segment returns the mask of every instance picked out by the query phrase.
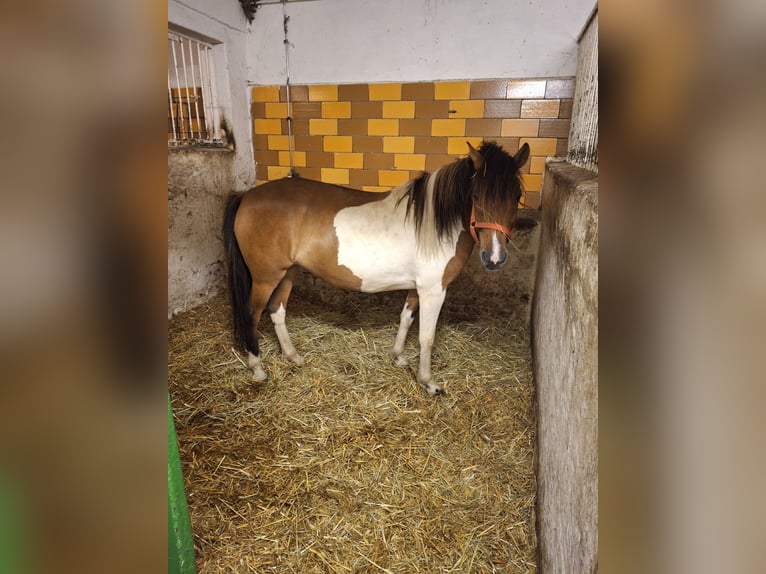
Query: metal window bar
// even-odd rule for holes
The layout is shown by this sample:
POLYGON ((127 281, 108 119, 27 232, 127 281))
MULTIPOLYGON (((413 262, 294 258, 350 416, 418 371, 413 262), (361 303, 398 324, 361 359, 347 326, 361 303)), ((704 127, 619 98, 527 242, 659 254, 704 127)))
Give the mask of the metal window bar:
POLYGON ((174 32, 168 32, 168 145, 175 146, 202 144, 219 144, 223 143, 219 137, 217 102, 214 83, 213 59, 210 54, 211 46, 205 43, 174 32))

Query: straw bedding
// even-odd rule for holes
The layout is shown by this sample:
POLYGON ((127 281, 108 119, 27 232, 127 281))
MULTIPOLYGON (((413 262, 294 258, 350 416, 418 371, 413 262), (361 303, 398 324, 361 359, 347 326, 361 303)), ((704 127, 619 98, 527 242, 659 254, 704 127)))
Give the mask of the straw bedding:
MULTIPOLYGON (((433 356, 434 378, 445 383, 446 397, 429 397, 416 382, 413 371, 394 366, 390 354, 404 293, 376 296, 343 293, 335 303, 320 302, 314 290, 295 288, 286 319, 294 342, 307 361, 301 369, 282 359, 268 316, 261 324, 261 347, 269 382, 253 383, 241 357, 232 350, 227 301, 222 295, 171 320, 169 339, 170 387, 200 572, 393 572, 397 573, 484 572, 535 572, 533 393, 528 331, 524 313, 450 306, 450 294, 439 322, 433 356)), ((407 354, 413 367, 417 366, 417 321, 408 336, 407 354)))

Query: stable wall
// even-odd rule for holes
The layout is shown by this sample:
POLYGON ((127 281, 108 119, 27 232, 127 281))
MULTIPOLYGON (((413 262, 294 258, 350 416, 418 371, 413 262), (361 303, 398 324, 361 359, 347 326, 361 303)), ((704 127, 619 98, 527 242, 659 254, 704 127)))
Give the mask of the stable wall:
MULTIPOLYGON (((379 82, 403 82, 495 78, 528 78, 574 76, 576 70, 577 38, 595 3, 591 0, 512 2, 505 0, 464 1, 457 0, 315 0, 286 3, 285 12, 289 17, 288 36, 291 44, 290 57, 291 81, 297 84, 379 82)), ((261 5, 256 14, 248 41, 248 83, 263 85, 285 83, 285 60, 283 38, 283 10, 281 4, 261 5)))
POLYGON ((533 367, 537 392, 537 473, 538 485, 537 517, 540 572, 548 573, 595 573, 598 563, 598 375, 598 184, 596 174, 562 161, 551 161, 547 166, 544 183, 540 239, 532 314, 533 367))
POLYGON ((221 218, 225 197, 232 191, 249 189, 255 182, 255 170, 252 150, 249 111, 249 95, 245 80, 247 23, 238 2, 212 2, 200 0, 168 1, 168 26, 212 43, 219 110, 234 139, 227 149, 198 148, 168 148, 168 315, 197 305, 216 292, 222 284, 223 254, 220 232, 221 218))

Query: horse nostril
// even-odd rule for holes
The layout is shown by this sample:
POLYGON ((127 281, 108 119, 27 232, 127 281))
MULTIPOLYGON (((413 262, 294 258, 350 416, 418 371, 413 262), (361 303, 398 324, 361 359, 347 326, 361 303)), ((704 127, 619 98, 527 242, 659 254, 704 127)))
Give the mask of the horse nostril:
POLYGON ((498 262, 498 266, 502 266, 506 261, 508 257, 508 253, 506 252, 504 253, 502 253, 500 258, 498 262))
POLYGON ((485 266, 489 264, 490 262, 489 254, 484 250, 480 250, 480 257, 481 261, 485 266))

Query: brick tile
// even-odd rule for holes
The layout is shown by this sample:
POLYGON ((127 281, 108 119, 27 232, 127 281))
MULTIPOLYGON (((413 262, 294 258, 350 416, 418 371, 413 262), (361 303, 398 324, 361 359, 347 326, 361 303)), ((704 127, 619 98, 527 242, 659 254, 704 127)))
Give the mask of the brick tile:
POLYGON ((352 144, 352 152, 373 153, 383 152, 383 138, 374 136, 354 136, 352 144))
POLYGON ((263 102, 251 102, 250 114, 251 118, 255 119, 256 118, 265 118, 265 108, 266 104, 263 102))
POLYGON ((379 173, 379 185, 384 186, 397 186, 409 180, 409 171, 399 171, 381 170, 379 173))
POLYGON ((559 118, 564 119, 569 119, 572 117, 573 99, 564 99, 560 101, 559 112, 559 118))
POLYGON ((544 171, 546 160, 546 158, 541 156, 535 156, 530 158, 529 163, 529 173, 534 174, 542 174, 544 171))
POLYGON ((373 186, 378 184, 378 174, 377 170, 361 169, 349 169, 349 186, 360 189, 364 186, 373 186))
POLYGON ((308 88, 308 101, 338 101, 338 85, 310 85, 308 88))
POLYGON ((382 110, 383 102, 379 101, 371 102, 355 102, 351 101, 351 117, 355 119, 374 118, 382 118, 382 110))
POLYGON ((256 166, 256 178, 260 180, 269 180, 268 169, 269 165, 258 163, 256 166))
POLYGON ((542 175, 522 174, 520 177, 523 189, 528 192, 540 191, 541 187, 542 179, 542 175))
POLYGON ((539 127, 539 119, 503 119, 501 126, 501 135, 505 137, 510 136, 524 136, 535 137, 538 135, 539 127))
POLYGON ((371 101, 376 100, 396 101, 401 99, 401 83, 389 83, 385 84, 369 84, 369 98, 371 101))
POLYGON ((540 205, 540 192, 527 191, 523 193, 522 197, 521 202, 523 202, 525 208, 538 209, 540 205))
MULTIPOLYGON (((294 135, 309 135, 309 119, 302 118, 300 119, 292 119, 291 124, 291 133, 294 135)), ((287 121, 283 119, 283 133, 288 133, 287 121)))
POLYGON ((323 168, 326 167, 334 167, 334 154, 329 152, 306 152, 306 166, 311 167, 323 168))
POLYGON ((414 137, 391 136, 383 137, 383 151, 386 153, 414 153, 414 137))
POLYGON ((570 119, 540 119, 539 136, 542 137, 550 137, 567 138, 570 130, 570 119))
MULTIPOLYGON (((293 151, 292 153, 293 167, 302 167, 306 166, 306 152, 300 151, 293 151)), ((290 151, 278 151, 279 157, 279 165, 286 166, 290 165, 290 151)))
POLYGON ((394 167, 398 170, 421 170, 425 169, 425 154, 395 154, 394 159, 394 167))
POLYGON ((500 119, 475 119, 474 118, 466 120, 466 136, 481 136, 485 138, 500 136, 502 120, 500 119))
MULTIPOLYGON (((290 100, 292 103, 299 102, 304 102, 308 101, 308 86, 304 85, 290 85, 290 100)), ((286 89, 284 85, 279 87, 280 101, 282 102, 287 102, 286 89)))
POLYGON ((465 119, 434 119, 432 122, 432 135, 437 136, 461 136, 465 135, 465 119))
POLYGON ((351 103, 346 101, 342 102, 338 102, 322 102, 321 105, 322 110, 321 113, 323 118, 351 118, 351 103))
POLYGON ((348 85, 338 85, 338 99, 344 101, 369 101, 369 90, 367 84, 350 84, 348 85))
POLYGON ((442 155, 446 155, 447 151, 447 138, 443 137, 415 137, 414 152, 417 153, 442 155))
POLYGON ((283 178, 287 176, 290 172, 290 168, 282 166, 268 166, 267 171, 269 180, 274 180, 283 178))
POLYGON ((455 159, 454 157, 447 155, 430 155, 426 157, 426 162, 425 167, 426 171, 433 172, 445 165, 452 163, 455 159))
POLYGON ((253 150, 268 150, 268 138, 271 137, 267 135, 263 135, 253 134, 253 150))
POLYGON ((327 152, 352 152, 352 136, 325 136, 323 142, 323 149, 327 152))
POLYGON ((279 86, 254 86, 252 89, 252 102, 279 102, 279 86))
POLYGON ((337 119, 309 119, 309 133, 312 135, 337 135, 337 119))
POLYGON ((559 114, 559 100, 523 100, 521 110, 521 118, 558 118, 559 114))
POLYGON ((450 102, 446 100, 432 102, 422 101, 415 102, 415 117, 423 119, 448 119, 449 117, 450 102))
POLYGON ((298 172, 300 176, 306 179, 317 181, 321 181, 321 168, 317 167, 302 167, 298 172))
POLYGON ((368 134, 381 136, 390 135, 398 135, 399 131, 398 119, 368 119, 368 134))
POLYGON ((434 99, 439 100, 455 100, 460 99, 462 100, 469 99, 470 95, 470 82, 466 81, 462 81, 458 82, 437 82, 435 85, 434 99))
MULTIPOLYGON (((268 135, 268 150, 289 150, 289 137, 286 135, 268 135)), ((293 144, 295 141, 293 138, 293 144)))
POLYGON ((338 119, 338 134, 351 136, 362 135, 366 135, 368 126, 366 119, 338 119))
POLYGON ((484 100, 469 100, 457 101, 453 100, 449 103, 450 107, 449 118, 482 118, 484 115, 484 100))
POLYGON ((385 153, 371 153, 364 155, 364 169, 389 169, 393 168, 393 155, 385 153))
POLYGON ((259 164, 268 165, 279 165, 279 151, 267 151, 259 150, 254 153, 254 157, 255 161, 259 164))
POLYGON ((520 118, 521 100, 488 100, 485 101, 484 116, 486 118, 520 118))
POLYGON ((383 101, 383 118, 414 118, 415 114, 415 102, 411 101, 383 101))
POLYGON ((279 119, 254 119, 254 133, 261 135, 264 134, 281 134, 282 130, 281 127, 281 123, 279 119))
POLYGON ((573 98, 575 86, 575 78, 568 78, 566 79, 551 79, 547 80, 545 95, 545 99, 550 99, 573 98))
POLYGON ((315 136, 311 135, 301 136, 296 135, 294 138, 295 144, 294 148, 299 150, 308 151, 323 151, 323 140, 322 136, 315 136))
POLYGON ((321 180, 326 183, 330 183, 340 185, 348 185, 349 181, 349 169, 329 168, 321 168, 321 180))
POLYGON ((402 136, 429 136, 431 131, 431 119, 401 119, 399 126, 400 126, 399 131, 402 136))
POLYGON ((557 140, 556 151, 556 157, 566 157, 568 153, 568 138, 560 138, 557 140))
POLYGON ((470 95, 470 99, 505 99, 507 94, 507 80, 493 80, 491 81, 475 81, 471 82, 470 95))
POLYGON ((508 83, 506 97, 510 99, 533 98, 545 98, 546 80, 510 80, 508 83))
POLYGON ((556 155, 557 139, 555 138, 527 138, 521 137, 519 143, 522 147, 524 143, 528 143, 530 147, 530 156, 552 156, 556 155))
POLYGON ((510 154, 515 154, 519 149, 519 137, 502 137, 494 139, 495 143, 503 148, 503 150, 510 154))
POLYGON ((362 187, 362 191, 369 192, 382 193, 389 192, 392 186, 370 186, 366 185, 362 187))
POLYGON ((320 118, 322 114, 322 106, 321 102, 296 102, 291 105, 292 118, 320 118))
POLYGON ((361 169, 363 166, 363 154, 359 153, 335 153, 334 162, 334 167, 339 168, 350 168, 361 169))
POLYGON ((276 103, 270 102, 264 104, 265 110, 265 118, 287 118, 287 103, 276 103))
POLYGON ((420 82, 416 83, 408 83, 402 84, 402 89, 401 96, 402 100, 414 101, 423 100, 434 100, 434 95, 435 87, 433 82, 420 82))
POLYGON ((470 142, 473 147, 478 148, 481 144, 483 138, 477 137, 448 137, 448 148, 447 153, 450 155, 464 156, 468 154, 468 147, 466 142, 470 142))

